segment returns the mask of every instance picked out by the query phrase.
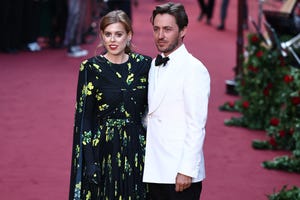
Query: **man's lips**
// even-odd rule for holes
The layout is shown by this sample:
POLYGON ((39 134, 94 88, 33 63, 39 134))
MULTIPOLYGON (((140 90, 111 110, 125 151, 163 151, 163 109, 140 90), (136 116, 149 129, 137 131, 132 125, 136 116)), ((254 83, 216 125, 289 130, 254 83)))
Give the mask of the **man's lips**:
POLYGON ((158 40, 157 45, 162 46, 166 45, 168 43, 164 41, 159 41, 158 40))

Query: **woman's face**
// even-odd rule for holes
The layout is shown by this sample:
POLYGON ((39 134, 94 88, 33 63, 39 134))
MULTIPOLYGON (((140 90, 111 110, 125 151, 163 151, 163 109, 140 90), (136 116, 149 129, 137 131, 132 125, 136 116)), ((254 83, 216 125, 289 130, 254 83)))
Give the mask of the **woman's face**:
POLYGON ((127 43, 130 42, 132 35, 129 31, 129 33, 127 33, 123 24, 119 22, 108 25, 104 30, 105 31, 101 31, 101 35, 103 40, 104 46, 106 49, 108 54, 115 55, 113 56, 121 55, 125 53, 125 48, 127 43))

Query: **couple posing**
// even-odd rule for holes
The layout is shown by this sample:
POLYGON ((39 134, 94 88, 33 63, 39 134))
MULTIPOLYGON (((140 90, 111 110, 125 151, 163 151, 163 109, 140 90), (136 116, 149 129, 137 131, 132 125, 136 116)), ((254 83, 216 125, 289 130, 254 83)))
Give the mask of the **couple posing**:
POLYGON ((178 3, 166 3, 155 7, 152 13, 151 19, 155 43, 160 55, 153 60, 149 57, 132 51, 131 44, 133 32, 130 20, 124 12, 119 10, 113 11, 102 17, 99 25, 100 29, 101 42, 100 46, 105 49, 102 53, 82 62, 80 67, 77 90, 73 146, 70 191, 69 199, 84 200, 199 200, 202 188, 202 181, 205 177, 203 150, 210 86, 210 79, 208 71, 202 63, 188 52, 183 43, 187 30, 188 18, 183 5, 178 3), (146 127, 143 126, 145 120, 146 127))

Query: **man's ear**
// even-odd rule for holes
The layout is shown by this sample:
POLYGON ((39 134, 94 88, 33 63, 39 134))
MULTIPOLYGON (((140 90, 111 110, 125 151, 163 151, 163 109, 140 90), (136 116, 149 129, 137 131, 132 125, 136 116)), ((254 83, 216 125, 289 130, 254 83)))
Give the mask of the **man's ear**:
POLYGON ((181 39, 182 38, 184 38, 187 32, 187 27, 184 27, 180 32, 181 39))

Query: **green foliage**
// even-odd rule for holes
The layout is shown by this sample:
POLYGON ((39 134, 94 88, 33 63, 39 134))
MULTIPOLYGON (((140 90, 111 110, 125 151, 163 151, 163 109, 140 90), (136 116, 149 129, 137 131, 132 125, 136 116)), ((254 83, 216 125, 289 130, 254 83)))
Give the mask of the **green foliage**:
POLYGON ((228 101, 223 104, 224 105, 219 106, 219 110, 225 111, 236 112, 239 110, 238 104, 235 102, 232 101, 228 101))
POLYGON ((299 188, 295 186, 290 189, 287 189, 287 186, 284 186, 278 193, 274 193, 270 195, 268 195, 268 199, 271 200, 300 200, 300 188, 299 188))
MULTIPOLYGON (((233 117, 223 123, 228 126, 239 126, 246 127, 250 129, 258 129, 267 131, 267 140, 256 140, 252 141, 252 147, 256 149, 269 149, 273 150, 282 149, 291 151, 292 155, 279 156, 271 160, 262 162, 262 166, 268 169, 273 169, 282 170, 295 173, 300 173, 300 70, 292 66, 291 57, 284 58, 278 50, 265 46, 256 34, 248 34, 247 56, 243 64, 242 69, 236 80, 236 89, 241 99, 234 102, 227 102, 218 108, 223 111, 232 111, 241 113, 241 117, 233 117)), ((294 187, 288 190, 285 185, 279 192, 268 196, 269 200, 300 200, 300 188, 294 187)))
POLYGON ((300 159, 293 156, 280 156, 275 158, 271 161, 265 161, 262 163, 263 167, 264 167, 268 169, 277 169, 286 171, 291 172, 300 173, 300 159))
POLYGON ((298 168, 294 165, 300 158, 300 70, 292 66, 292 64, 289 60, 282 56, 281 52, 276 49, 272 49, 268 46, 264 45, 256 34, 248 34, 248 44, 246 47, 247 56, 243 63, 242 69, 236 80, 236 89, 240 98, 234 102, 227 102, 218 108, 224 111, 233 111, 241 113, 241 117, 233 117, 223 123, 228 126, 240 126, 252 129, 266 130, 267 140, 253 140, 252 147, 256 149, 291 150, 294 156, 288 157, 277 158, 271 161, 264 162, 263 166, 270 169, 279 169, 289 171, 298 172, 298 168))
POLYGON ((257 140, 253 140, 252 142, 252 146, 253 148, 262 150, 267 149, 272 149, 272 146, 269 141, 263 141, 257 140))

